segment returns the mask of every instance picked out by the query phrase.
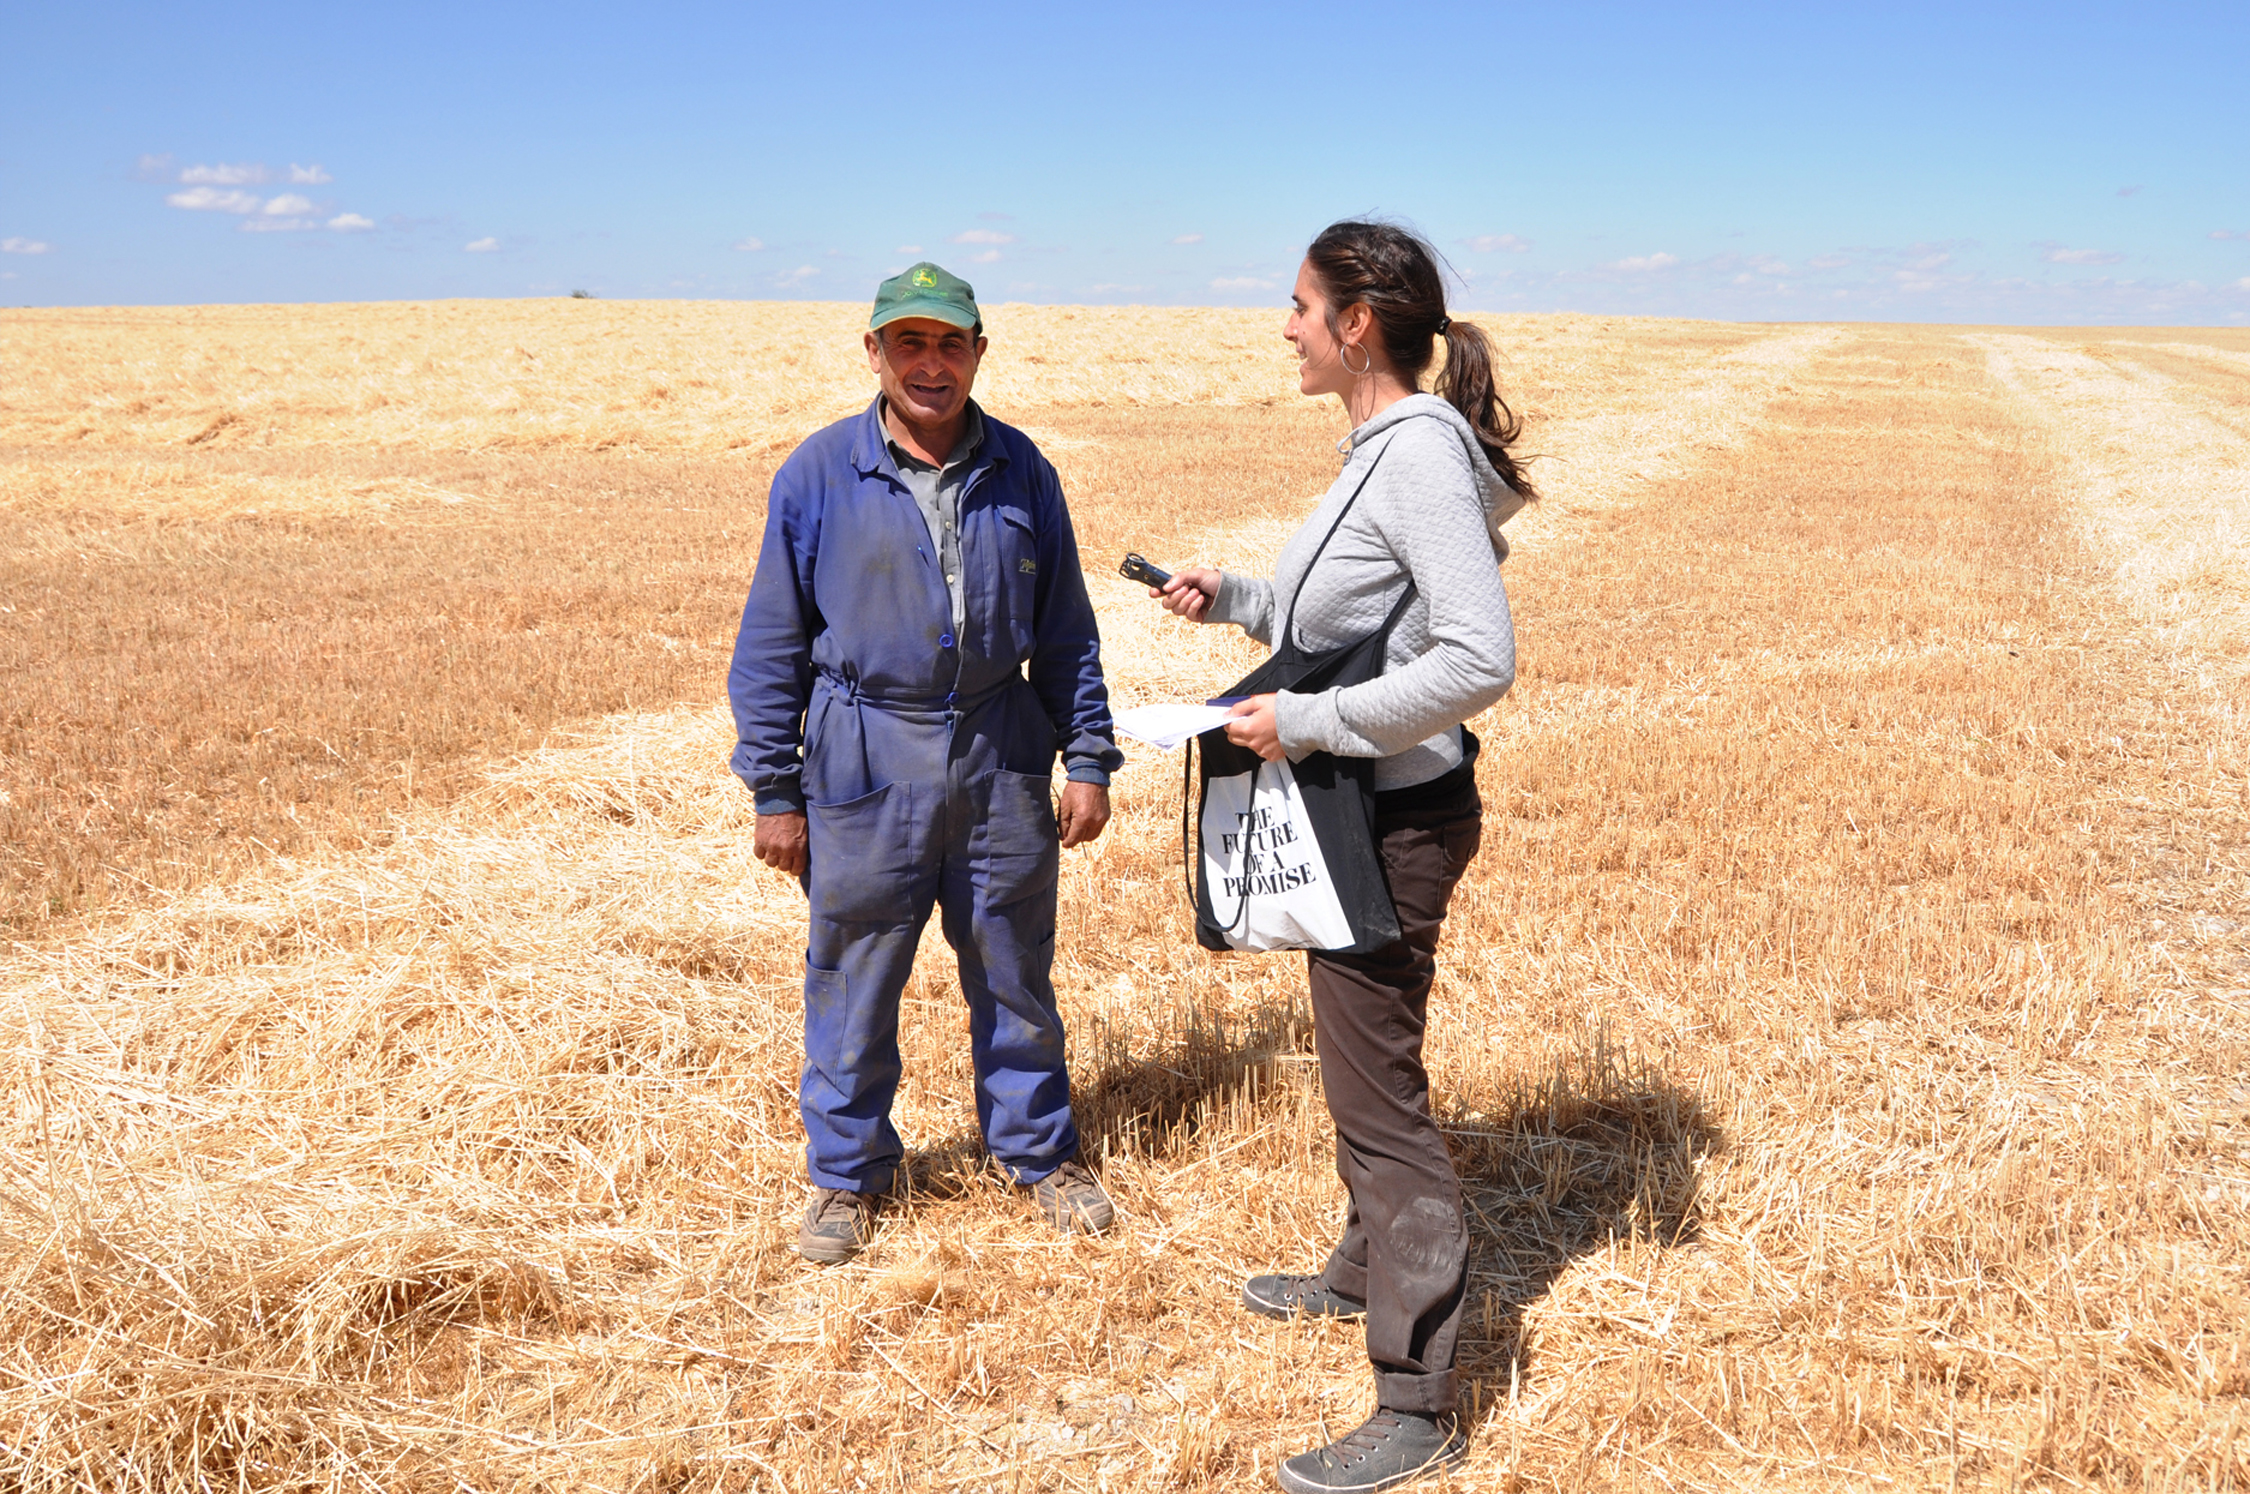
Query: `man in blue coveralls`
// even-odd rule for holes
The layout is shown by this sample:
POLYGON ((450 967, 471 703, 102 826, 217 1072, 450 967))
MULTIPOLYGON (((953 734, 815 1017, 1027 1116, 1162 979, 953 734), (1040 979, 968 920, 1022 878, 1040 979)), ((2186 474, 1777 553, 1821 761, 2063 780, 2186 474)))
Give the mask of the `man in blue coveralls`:
POLYGON ((1112 1222, 1112 1205, 1079 1154, 1051 973, 1060 847, 1092 842, 1109 819, 1108 775, 1118 764, 1094 621, 1058 476, 1024 434, 985 415, 969 396, 986 344, 971 286, 926 262, 880 285, 864 346, 882 391, 869 409, 812 435, 779 469, 728 682, 740 740, 731 767, 756 793, 755 853, 768 865, 801 878, 810 899, 801 1106, 814 1194, 796 1248, 811 1261, 839 1263, 865 1247, 904 1151, 889 1116, 901 1069, 897 1038, 900 997, 933 903, 958 961, 969 1017, 978 1116, 988 1149, 1059 1229, 1099 1232, 1112 1222), (1057 805, 1049 787, 1058 747, 1069 774, 1057 805))

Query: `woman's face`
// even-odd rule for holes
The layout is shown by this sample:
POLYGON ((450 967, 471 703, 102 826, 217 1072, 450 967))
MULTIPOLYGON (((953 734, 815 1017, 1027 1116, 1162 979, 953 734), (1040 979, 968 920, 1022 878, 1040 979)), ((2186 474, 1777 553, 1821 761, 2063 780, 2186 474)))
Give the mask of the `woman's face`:
POLYGON ((1292 310, 1284 326, 1284 336, 1295 348, 1299 357, 1300 389, 1304 395, 1348 394, 1356 380, 1344 368, 1337 339, 1328 331, 1328 309, 1318 282, 1308 262, 1301 265, 1293 290, 1292 310))

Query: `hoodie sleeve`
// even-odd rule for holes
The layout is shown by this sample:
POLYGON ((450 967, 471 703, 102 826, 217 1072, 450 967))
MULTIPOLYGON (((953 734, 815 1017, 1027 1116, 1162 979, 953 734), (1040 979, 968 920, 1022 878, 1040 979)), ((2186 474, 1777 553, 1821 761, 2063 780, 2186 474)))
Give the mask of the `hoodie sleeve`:
POLYGON ((1203 619, 1206 623, 1231 623, 1240 627, 1257 642, 1271 646, 1274 608, 1272 582, 1222 570, 1219 589, 1203 619))
POLYGON ((1276 703, 1282 748, 1293 761, 1315 750, 1357 757, 1386 757, 1405 750, 1474 716, 1505 695, 1515 678, 1515 645, 1509 606, 1494 545, 1468 454, 1454 434, 1436 422, 1417 420, 1397 433, 1367 494, 1376 528, 1427 604, 1430 648, 1410 662, 1369 682, 1310 695, 1283 692, 1276 703))

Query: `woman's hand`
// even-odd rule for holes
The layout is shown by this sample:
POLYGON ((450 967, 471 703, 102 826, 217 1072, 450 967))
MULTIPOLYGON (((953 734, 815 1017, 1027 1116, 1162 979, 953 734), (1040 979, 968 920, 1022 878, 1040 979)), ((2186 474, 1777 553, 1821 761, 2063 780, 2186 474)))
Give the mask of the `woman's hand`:
POLYGON ((1150 587, 1149 594, 1171 612, 1190 621, 1203 622, 1219 588, 1222 573, 1216 567, 1190 566, 1175 572, 1162 587, 1150 587))
POLYGON ((1255 752, 1263 759, 1276 762, 1284 756, 1279 738, 1275 694, 1268 693, 1248 697, 1235 705, 1225 726, 1227 737, 1232 742, 1255 752))

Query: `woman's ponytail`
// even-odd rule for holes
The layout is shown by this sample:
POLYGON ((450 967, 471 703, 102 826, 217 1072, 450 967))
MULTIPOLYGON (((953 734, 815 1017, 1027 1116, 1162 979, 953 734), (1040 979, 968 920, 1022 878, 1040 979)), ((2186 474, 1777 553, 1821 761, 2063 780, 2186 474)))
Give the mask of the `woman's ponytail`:
POLYGON ((1463 414, 1497 473, 1526 501, 1538 496, 1507 447, 1520 436, 1520 422, 1498 394, 1490 342, 1477 326, 1452 321, 1445 308, 1444 285, 1437 254, 1418 234, 1390 223, 1347 219, 1325 229, 1307 250, 1306 259, 1323 290, 1332 334, 1340 309, 1365 303, 1374 319, 1389 364, 1416 389, 1434 358, 1436 338, 1444 337, 1448 356, 1434 391, 1463 414))
POLYGON ((1489 340, 1478 326, 1447 319, 1445 323, 1446 360, 1433 391, 1459 411, 1471 426, 1493 467, 1514 491, 1529 502, 1538 496, 1508 448, 1521 435, 1521 423, 1499 395, 1493 372, 1493 356, 1489 340))

